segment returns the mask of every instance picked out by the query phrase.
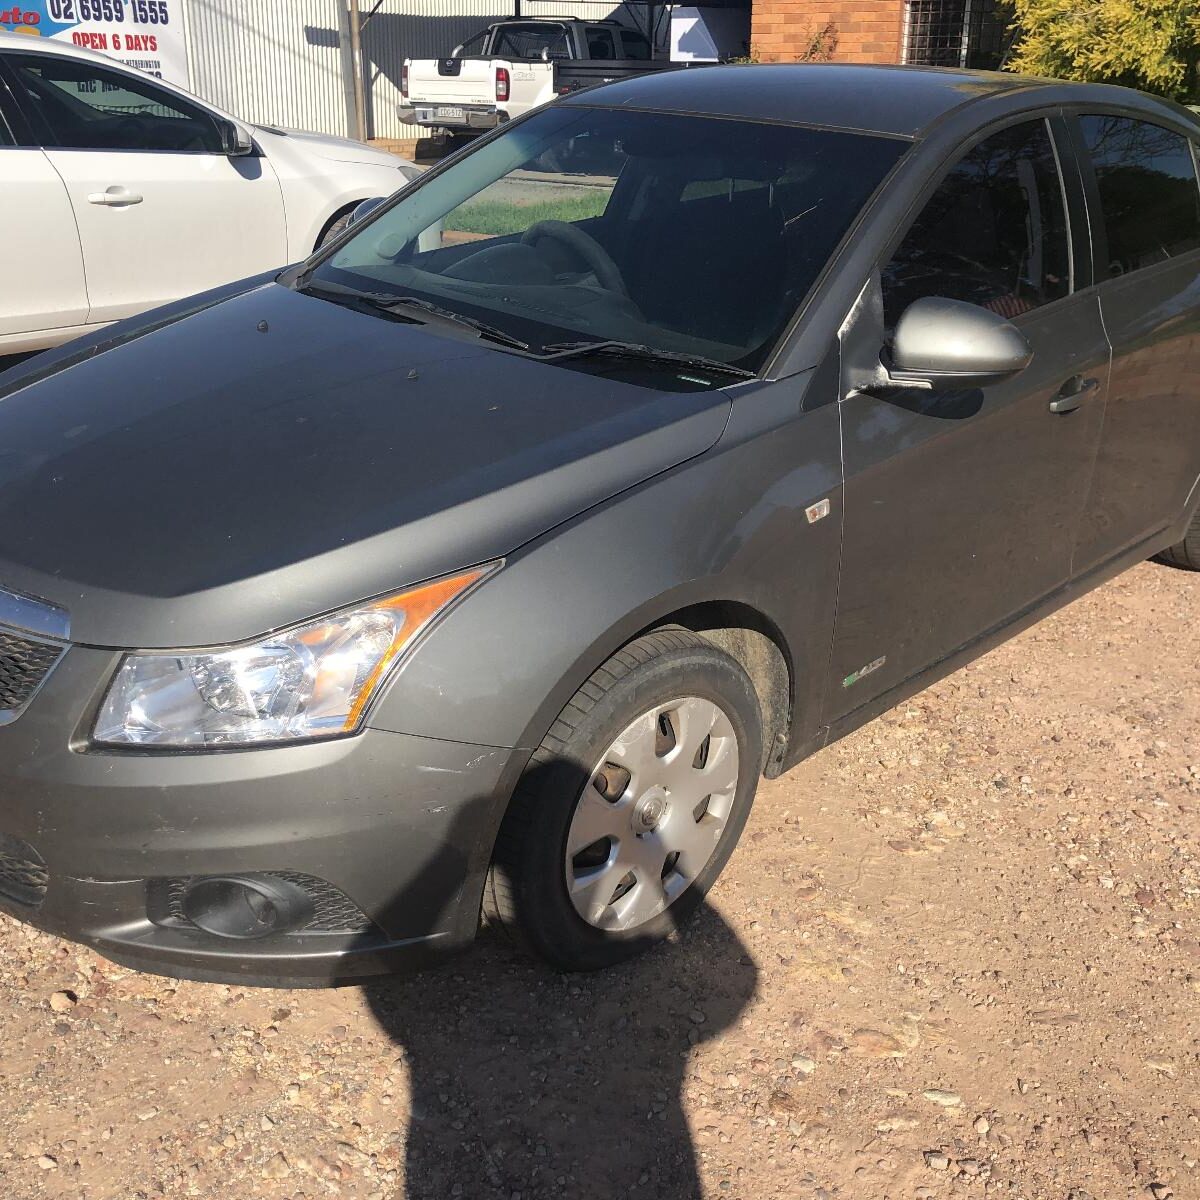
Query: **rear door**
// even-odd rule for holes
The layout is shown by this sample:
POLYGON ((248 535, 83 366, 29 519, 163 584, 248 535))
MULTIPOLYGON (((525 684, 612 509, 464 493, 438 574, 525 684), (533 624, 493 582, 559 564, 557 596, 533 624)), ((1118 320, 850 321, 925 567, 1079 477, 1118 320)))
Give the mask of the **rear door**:
POLYGON ((846 334, 876 355, 904 309, 919 297, 940 296, 976 304, 1011 319, 1034 348, 1032 364, 1016 377, 987 387, 948 393, 911 390, 845 394, 842 403, 845 485, 842 574, 825 720, 834 722, 1007 622, 1068 581, 1072 550, 1100 433, 1109 353, 1095 292, 1072 286, 1081 203, 1077 177, 1058 168, 1066 127, 1056 119, 1025 119, 979 139, 947 170, 879 273, 882 305, 866 303, 846 334))
POLYGON ((203 107, 187 102, 144 77, 84 59, 43 53, 6 53, 14 93, 68 194, 82 247, 92 323, 111 321, 210 287, 287 263, 287 252, 282 195, 272 168, 262 156, 228 157, 223 151, 219 121, 203 107))
POLYGON ((31 145, 28 131, 6 88, 3 70, 0 66, 0 219, 4 223, 0 239, 0 280, 9 281, 0 288, 0 348, 38 348, 46 342, 29 341, 29 335, 79 326, 86 321, 89 306, 86 292, 83 259, 71 204, 64 184, 40 147, 31 145))
POLYGON ((1178 130, 1120 113, 1081 113, 1077 128, 1091 210, 1100 303, 1113 350, 1112 378, 1095 475, 1076 554, 1076 571, 1083 572, 1143 541, 1179 518, 1200 471, 1200 187, 1197 180, 1195 143, 1178 130))

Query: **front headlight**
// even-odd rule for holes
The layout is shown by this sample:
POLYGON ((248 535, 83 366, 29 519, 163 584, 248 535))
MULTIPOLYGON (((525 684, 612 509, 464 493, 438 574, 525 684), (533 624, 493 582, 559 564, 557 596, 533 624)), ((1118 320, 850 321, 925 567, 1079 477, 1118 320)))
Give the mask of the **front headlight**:
POLYGON ((104 700, 93 738, 97 743, 177 748, 222 746, 328 738, 357 730, 370 699, 407 646, 427 623, 489 569, 480 568, 359 606, 266 637, 254 643, 194 652, 137 652, 126 656, 104 700))

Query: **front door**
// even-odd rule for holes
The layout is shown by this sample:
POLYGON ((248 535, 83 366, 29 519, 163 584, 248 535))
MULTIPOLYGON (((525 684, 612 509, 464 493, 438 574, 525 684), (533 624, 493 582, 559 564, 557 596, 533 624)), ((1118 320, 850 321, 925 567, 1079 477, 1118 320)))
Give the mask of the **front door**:
POLYGON ((976 303, 1012 320, 1035 351, 1031 365, 1013 379, 987 387, 951 393, 895 389, 889 393, 847 394, 841 403, 845 486, 842 572, 825 719, 832 723, 1003 624, 1067 581, 1076 531, 1100 434, 1109 352, 1095 292, 1073 293, 1068 208, 1049 122, 1028 119, 979 140, 944 176, 880 273, 881 305, 865 304, 849 337, 873 337, 876 350, 909 303, 929 295, 976 303))
POLYGON ((67 188, 83 253, 92 322, 111 321, 287 262, 282 195, 267 160, 258 156, 228 157, 223 151, 219 122, 211 113, 132 73, 78 59, 40 53, 6 54, 15 94, 44 143, 46 156, 67 188))

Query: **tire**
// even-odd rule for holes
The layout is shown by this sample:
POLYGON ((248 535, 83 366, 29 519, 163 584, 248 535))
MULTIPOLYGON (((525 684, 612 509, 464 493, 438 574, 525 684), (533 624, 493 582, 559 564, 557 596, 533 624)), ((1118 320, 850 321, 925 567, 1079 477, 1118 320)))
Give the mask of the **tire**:
POLYGON ((353 212, 352 208, 339 215, 327 225, 318 240, 314 250, 320 250, 343 232, 349 226, 353 212))
POLYGON ((1200 510, 1197 510, 1182 541, 1157 555, 1158 560, 1170 565, 1187 570, 1200 571, 1200 510))
POLYGON ((761 715, 753 684, 737 662, 702 638, 684 630, 668 629, 642 636, 612 656, 574 695, 529 761, 503 821, 485 890, 484 914, 549 963, 565 971, 591 971, 623 961, 670 937, 699 906, 735 848, 748 816, 763 764, 761 715), (589 842, 600 828, 616 832, 589 842))

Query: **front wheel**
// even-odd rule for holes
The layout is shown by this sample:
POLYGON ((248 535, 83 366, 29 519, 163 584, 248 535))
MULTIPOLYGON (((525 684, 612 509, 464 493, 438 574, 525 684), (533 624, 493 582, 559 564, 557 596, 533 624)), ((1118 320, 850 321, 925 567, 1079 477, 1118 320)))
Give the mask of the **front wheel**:
POLYGON ((762 766, 762 733, 758 700, 749 677, 733 659, 691 632, 671 629, 642 636, 609 659, 576 693, 530 760, 503 823, 485 893, 485 912, 550 962, 563 970, 592 970, 621 961, 668 937, 699 905, 731 855, 747 819, 762 766))

